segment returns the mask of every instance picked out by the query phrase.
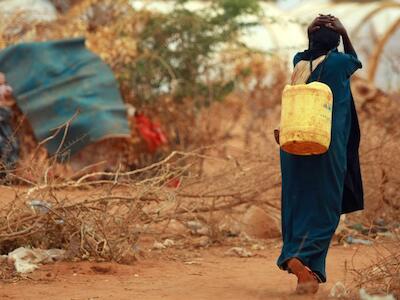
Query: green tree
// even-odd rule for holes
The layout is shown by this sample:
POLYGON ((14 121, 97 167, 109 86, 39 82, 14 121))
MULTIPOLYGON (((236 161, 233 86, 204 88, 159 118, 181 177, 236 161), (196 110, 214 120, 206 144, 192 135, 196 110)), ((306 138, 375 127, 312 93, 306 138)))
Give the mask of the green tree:
POLYGON ((186 98, 192 98, 197 106, 206 105, 215 100, 220 100, 234 89, 235 78, 227 80, 214 75, 218 73, 217 66, 212 66, 216 53, 222 49, 223 45, 231 43, 237 43, 238 34, 243 28, 256 24, 246 19, 256 20, 256 18, 247 18, 243 16, 258 16, 260 12, 258 0, 215 0, 209 5, 198 11, 192 11, 186 8, 187 0, 176 0, 173 9, 170 13, 164 14, 156 13, 151 15, 139 36, 138 46, 139 56, 131 67, 132 80, 131 85, 136 97, 140 99, 143 104, 159 99, 162 95, 171 95, 173 99, 179 101, 186 98))

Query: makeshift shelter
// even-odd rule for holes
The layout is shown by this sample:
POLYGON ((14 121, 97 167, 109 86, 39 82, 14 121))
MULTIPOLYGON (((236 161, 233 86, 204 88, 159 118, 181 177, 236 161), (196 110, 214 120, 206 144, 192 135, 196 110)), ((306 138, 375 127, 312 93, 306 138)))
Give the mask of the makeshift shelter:
POLYGON ((59 158, 64 158, 76 153, 88 144, 110 137, 130 137, 130 130, 126 115, 126 109, 120 94, 116 80, 110 68, 96 55, 86 48, 84 39, 66 40, 18 44, 0 51, 0 70, 5 73, 8 81, 13 88, 16 102, 29 121, 38 141, 46 141, 45 145, 50 155, 55 155, 59 158))

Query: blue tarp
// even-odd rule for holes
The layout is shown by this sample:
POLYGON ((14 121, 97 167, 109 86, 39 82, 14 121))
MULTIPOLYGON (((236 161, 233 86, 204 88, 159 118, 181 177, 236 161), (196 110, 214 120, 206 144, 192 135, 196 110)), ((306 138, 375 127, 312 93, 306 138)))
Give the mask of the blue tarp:
POLYGON ((65 123, 78 113, 71 123, 67 132, 63 128, 55 138, 49 140, 45 145, 50 154, 54 155, 61 146, 61 153, 71 155, 82 149, 85 145, 102 139, 106 137, 129 136, 130 132, 124 104, 120 94, 116 80, 110 68, 96 55, 85 48, 85 39, 74 39, 46 42, 25 43, 12 46, 0 52, 0 72, 5 73, 7 80, 12 87, 17 104, 28 119, 38 141, 42 141, 55 133, 55 129, 65 123), (64 143, 61 143, 65 134, 64 143))

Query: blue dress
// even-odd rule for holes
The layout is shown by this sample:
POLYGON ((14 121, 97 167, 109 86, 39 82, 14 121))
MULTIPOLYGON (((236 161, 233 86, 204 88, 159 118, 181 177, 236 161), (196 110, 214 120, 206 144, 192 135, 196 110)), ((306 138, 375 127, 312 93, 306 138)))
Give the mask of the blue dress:
MULTIPOLYGON (((282 196, 282 228, 283 244, 282 251, 277 263, 280 268, 287 269, 286 263, 290 258, 297 257, 317 275, 322 283, 326 281, 325 264, 327 252, 333 235, 337 227, 341 214, 361 209, 363 208, 362 186, 358 154, 360 135, 357 116, 350 87, 350 77, 357 69, 361 68, 361 64, 355 55, 344 54, 334 50, 327 58, 319 81, 328 85, 333 93, 333 116, 330 149, 322 155, 302 156, 289 154, 281 150, 282 196)), ((316 81, 320 73, 321 63, 311 75, 308 82, 316 81)), ((298 53, 294 58, 294 66, 301 60, 306 60, 304 53, 298 53)))

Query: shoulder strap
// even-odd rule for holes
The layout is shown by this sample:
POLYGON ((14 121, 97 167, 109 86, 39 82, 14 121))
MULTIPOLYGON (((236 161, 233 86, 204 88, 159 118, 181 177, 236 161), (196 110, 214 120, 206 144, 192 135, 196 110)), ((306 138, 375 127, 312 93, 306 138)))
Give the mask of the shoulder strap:
MULTIPOLYGON (((322 64, 318 75, 317 81, 320 81, 323 70, 324 69, 327 58, 328 58, 332 51, 329 51, 321 63, 322 64)), ((310 70, 312 70, 313 70, 312 67, 312 63, 313 63, 310 59, 310 70)), ((311 76, 312 71, 311 71, 310 76, 311 76)), ((307 80, 308 82, 308 79, 307 80)))
POLYGON ((312 70, 309 70, 308 66, 311 65, 306 61, 301 61, 297 63, 293 71, 291 78, 291 85, 301 84, 305 84, 308 80, 312 72, 317 68, 319 64, 323 62, 325 58, 325 56, 321 56, 316 59, 312 62, 312 70))

